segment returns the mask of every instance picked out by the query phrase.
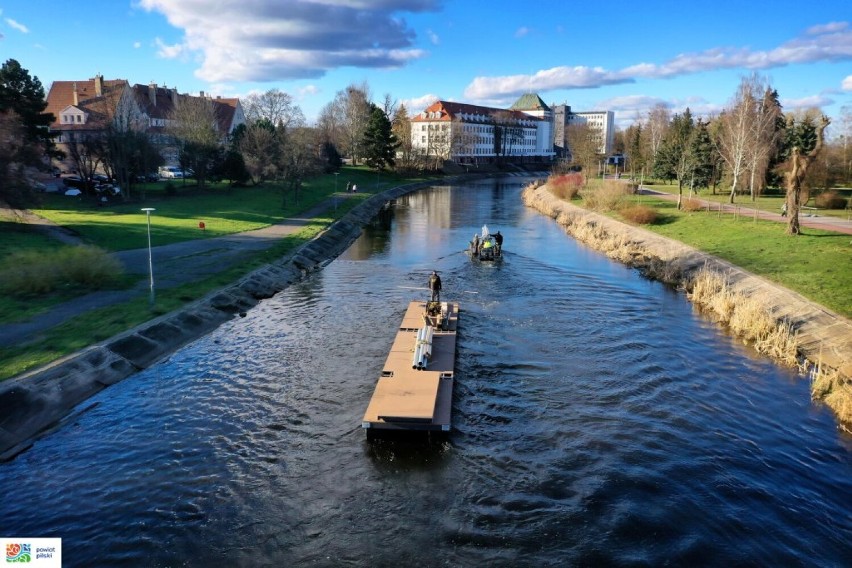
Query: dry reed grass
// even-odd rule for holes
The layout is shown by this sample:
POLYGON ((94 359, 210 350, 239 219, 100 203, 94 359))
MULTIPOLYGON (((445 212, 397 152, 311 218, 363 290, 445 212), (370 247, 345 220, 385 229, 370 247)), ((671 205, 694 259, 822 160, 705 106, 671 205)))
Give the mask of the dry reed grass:
POLYGON ((588 187, 583 190, 582 194, 585 206, 596 211, 614 211, 620 208, 625 201, 628 189, 622 183, 612 180, 608 180, 599 186, 594 188, 588 187))

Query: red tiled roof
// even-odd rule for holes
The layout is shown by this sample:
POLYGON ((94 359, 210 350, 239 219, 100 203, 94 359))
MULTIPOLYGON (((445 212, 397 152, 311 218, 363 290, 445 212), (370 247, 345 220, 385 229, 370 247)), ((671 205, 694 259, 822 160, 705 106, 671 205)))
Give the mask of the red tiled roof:
MULTIPOLYGON (((91 118, 93 114, 104 114, 100 112, 96 112, 97 106, 105 100, 104 96, 119 91, 129 84, 125 79, 109 80, 104 80, 102 96, 97 96, 95 84, 96 78, 82 81, 53 81, 47 97, 47 106, 44 112, 53 113, 55 120, 49 127, 54 128, 67 127, 72 125, 61 125, 60 120, 60 112, 69 106, 74 105, 74 92, 76 88, 78 101, 77 107, 89 112, 91 118)), ((91 129, 93 125, 79 125, 86 129, 91 129)))
POLYGON ((425 109, 420 113, 415 114, 411 119, 412 122, 416 122, 451 121, 455 119, 461 114, 483 115, 489 117, 499 114, 511 117, 520 120, 540 120, 540 119, 517 110, 505 109, 445 101, 437 101, 425 109), (440 112, 440 118, 428 118, 428 114, 438 112, 440 112), (428 113, 426 118, 421 115, 424 113, 428 113))

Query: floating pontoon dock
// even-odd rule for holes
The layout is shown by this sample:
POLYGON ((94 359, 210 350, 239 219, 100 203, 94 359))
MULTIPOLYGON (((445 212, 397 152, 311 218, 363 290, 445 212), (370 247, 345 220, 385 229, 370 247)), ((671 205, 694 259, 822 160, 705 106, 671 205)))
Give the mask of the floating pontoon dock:
POLYGON ((387 430, 406 431, 449 431, 451 427, 451 411, 459 304, 448 302, 423 302, 413 301, 408 306, 362 422, 362 427, 370 431, 387 430))

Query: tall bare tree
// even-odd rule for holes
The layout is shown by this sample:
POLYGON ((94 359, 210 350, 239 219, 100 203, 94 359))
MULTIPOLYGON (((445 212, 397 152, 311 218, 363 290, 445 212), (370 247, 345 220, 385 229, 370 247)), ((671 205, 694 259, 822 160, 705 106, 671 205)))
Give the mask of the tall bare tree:
POLYGON ((252 93, 243 100, 247 123, 265 120, 277 127, 280 123, 286 128, 304 125, 305 120, 301 108, 295 104, 291 95, 278 89, 274 88, 262 93, 252 93))
POLYGON ((282 205, 286 206, 288 196, 292 197, 293 203, 298 203, 301 189, 305 179, 321 172, 323 164, 320 155, 318 133, 315 129, 304 127, 291 128, 285 132, 279 126, 276 133, 282 141, 286 150, 280 153, 279 161, 279 177, 284 183, 282 187, 282 205))
POLYGON ((658 103, 649 111, 646 125, 647 139, 649 146, 646 156, 650 163, 654 162, 661 145, 665 137, 671 122, 671 114, 669 109, 664 103, 658 103))
POLYGON ((756 102, 748 135, 749 139, 746 148, 746 157, 749 174, 749 190, 751 199, 753 202, 764 187, 766 176, 766 171, 773 153, 779 149, 780 130, 777 128, 781 110, 776 94, 768 81, 755 73, 748 78, 748 82, 752 95, 756 102))
POLYGON ((830 121, 828 117, 823 115, 820 120, 819 124, 814 127, 806 121, 797 127, 787 129, 792 138, 790 142, 790 168, 787 174, 786 204, 788 215, 788 221, 786 233, 790 235, 797 235, 801 233, 799 218, 799 212, 802 201, 801 196, 802 188, 810 166, 823 148, 824 142, 824 132, 830 121))
POLYGON ((719 145, 718 149, 729 169, 731 176, 730 203, 734 203, 736 193, 742 177, 748 166, 748 159, 753 136, 752 125, 758 108, 760 104, 754 94, 753 83, 748 77, 743 77, 729 108, 725 109, 719 118, 720 122, 720 127, 716 141, 719 145))
POLYGON ((236 142, 237 149, 243 157, 244 163, 252 183, 257 184, 265 180, 272 179, 277 175, 281 148, 276 133, 276 128, 267 120, 255 120, 239 130, 236 142))
POLYGON ((412 131, 411 122, 408 112, 404 104, 400 104, 397 108, 392 120, 392 129, 395 136, 399 143, 397 164, 398 168, 405 170, 412 168, 416 165, 417 157, 413 149, 412 131))
POLYGON ((209 170, 213 164, 218 152, 222 140, 216 108, 211 100, 205 97, 195 97, 183 96, 178 99, 171 116, 171 123, 168 128, 170 133, 174 136, 181 148, 181 164, 192 168, 200 187, 204 186, 209 170))
POLYGON ((571 156, 572 163, 581 166, 586 178, 591 177, 600 158, 598 152, 600 144, 599 144, 597 132, 586 123, 575 123, 566 127, 566 138, 571 156))

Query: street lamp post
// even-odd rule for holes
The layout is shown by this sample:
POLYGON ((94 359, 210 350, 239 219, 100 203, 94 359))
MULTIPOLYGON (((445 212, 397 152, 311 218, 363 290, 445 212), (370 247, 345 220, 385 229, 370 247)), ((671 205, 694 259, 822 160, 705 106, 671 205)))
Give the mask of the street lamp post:
POLYGON ((153 309, 155 298, 155 294, 153 270, 151 239, 151 230, 150 213, 156 210, 153 208, 142 208, 141 210, 146 212, 147 222, 148 252, 150 284, 149 306, 153 309))
POLYGON ((335 191, 334 200, 335 214, 337 211, 337 183, 340 172, 334 172, 335 178, 335 191))

